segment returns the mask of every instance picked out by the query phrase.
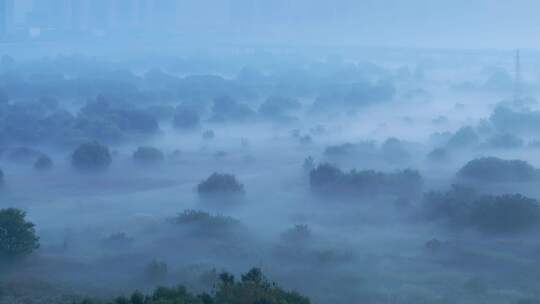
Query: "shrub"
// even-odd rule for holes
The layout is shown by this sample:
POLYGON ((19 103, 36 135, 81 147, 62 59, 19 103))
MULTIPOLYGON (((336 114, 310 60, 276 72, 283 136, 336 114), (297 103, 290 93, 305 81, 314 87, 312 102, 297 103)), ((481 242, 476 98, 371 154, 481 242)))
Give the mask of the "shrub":
POLYGON ((212 175, 198 185, 197 190, 200 196, 204 197, 208 197, 212 196, 217 198, 221 196, 241 196, 245 193, 243 184, 239 183, 234 175, 228 174, 213 173, 212 175))
POLYGON ((151 295, 144 295, 139 292, 135 292, 129 297, 119 297, 112 301, 101 302, 89 299, 84 300, 78 304, 96 304, 100 303, 107 304, 178 304, 182 303, 189 304, 203 304, 224 303, 247 304, 310 304, 310 299, 294 291, 287 291, 279 287, 277 284, 269 282, 260 269, 254 268, 241 276, 241 280, 237 281, 233 275, 225 272, 220 274, 213 294, 203 293, 196 295, 189 292, 184 286, 170 287, 158 287, 151 295))
POLYGON ((311 232, 310 228, 306 225, 295 225, 294 227, 287 230, 280 235, 281 239, 286 242, 295 243, 305 242, 311 238, 311 232))
POLYGON ((351 197, 370 195, 377 195, 388 194, 407 197, 414 196, 420 193, 423 183, 421 175, 416 171, 409 169, 392 173, 383 173, 370 170, 362 171, 351 170, 347 173, 343 172, 338 168, 329 164, 322 164, 310 172, 310 184, 311 188, 315 193, 339 196, 351 197))
POLYGON ((452 227, 459 228, 472 228, 487 234, 507 234, 525 232, 529 231, 536 227, 540 224, 540 206, 535 199, 528 198, 518 194, 507 194, 498 196, 484 195, 478 195, 473 189, 460 186, 454 186, 449 192, 433 192, 426 194, 424 198, 422 211, 426 219, 433 220, 444 221, 452 227))
POLYGON ((72 166, 79 170, 84 171, 97 171, 105 169, 109 167, 112 162, 112 158, 108 148, 102 145, 97 142, 88 142, 80 145, 74 152, 72 156, 72 166))
POLYGON ((467 127, 463 127, 457 131, 452 136, 449 140, 447 144, 448 148, 470 148, 479 145, 479 138, 475 131, 474 131, 472 127, 468 126, 467 127))
POLYGON ((471 224, 479 230, 486 233, 496 234, 505 233, 517 233, 527 231, 536 226, 540 223, 540 207, 538 203, 535 199, 528 198, 518 194, 509 195, 509 194, 498 196, 483 196, 474 203, 471 213, 471 224))
POLYGON ((177 216, 175 220, 176 224, 185 226, 190 228, 191 233, 198 236, 223 236, 235 231, 240 228, 240 222, 234 218, 220 215, 212 215, 206 212, 194 210, 186 210, 177 216))
POLYGON ((0 256, 7 257, 15 257, 24 256, 29 254, 39 247, 39 239, 35 232, 34 224, 25 219, 26 213, 18 209, 9 208, 0 210, 0 256))
POLYGON ((143 164, 153 164, 158 163, 164 161, 165 157, 163 152, 156 148, 152 147, 139 147, 133 154, 133 159, 136 163, 143 164))
POLYGON ((39 157, 34 164, 34 168, 37 170, 50 170, 53 166, 53 161, 48 156, 44 155, 43 155, 39 157))
POLYGON ((458 171, 457 176, 463 178, 485 182, 525 182, 535 180, 537 177, 537 170, 527 162, 520 160, 505 160, 494 157, 485 157, 483 158, 475 159, 470 161, 458 171))

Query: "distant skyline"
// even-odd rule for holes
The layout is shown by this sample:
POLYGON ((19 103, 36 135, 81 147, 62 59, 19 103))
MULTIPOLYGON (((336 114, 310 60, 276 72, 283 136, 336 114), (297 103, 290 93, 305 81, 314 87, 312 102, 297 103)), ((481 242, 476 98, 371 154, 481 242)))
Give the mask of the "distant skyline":
MULTIPOLYGON (((532 0, 502 1, 488 0, 455 0, 451 1, 405 0, 298 0, 294 1, 276 0, 225 0, 221 1, 201 0, 172 0, 179 7, 174 10, 174 20, 171 24, 172 30, 203 34, 209 31, 220 31, 250 40, 265 41, 271 43, 288 42, 351 45, 451 48, 540 48, 537 35, 540 30, 540 21, 536 15, 540 7, 540 2, 532 0)), ((14 24, 30 23, 29 17, 35 12, 31 0, 15 0, 14 24)), ((104 0, 119 7, 126 6, 131 2, 147 2, 152 0, 104 0)), ((115 17, 116 27, 125 21, 115 17)), ((59 13, 54 11, 53 18, 59 18, 59 13)), ((50 0, 36 0, 40 3, 45 3, 50 0)), ((156 18, 161 22, 166 22, 164 18, 156 18)), ((110 29, 115 27, 112 23, 107 25, 110 29)))

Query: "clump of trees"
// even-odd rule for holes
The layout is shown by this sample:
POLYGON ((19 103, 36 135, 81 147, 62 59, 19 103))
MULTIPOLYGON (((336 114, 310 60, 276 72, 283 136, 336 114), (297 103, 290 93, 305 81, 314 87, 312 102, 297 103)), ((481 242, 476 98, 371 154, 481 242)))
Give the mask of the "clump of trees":
POLYGON ((495 196, 491 195, 480 195, 474 190, 467 187, 454 185, 451 190, 444 192, 433 192, 427 193, 424 197, 422 211, 425 218, 432 221, 445 221, 450 227, 461 228, 471 228, 489 234, 504 234, 526 232, 540 226, 540 206, 537 200, 523 196, 519 194, 507 194, 495 196))
POLYGON ((163 152, 155 147, 141 146, 133 153, 133 159, 136 163, 141 164, 154 164, 162 162, 165 160, 165 156, 163 152))
POLYGON ((286 242, 296 244, 305 242, 311 238, 312 234, 311 230, 308 226, 304 224, 299 224, 301 225, 296 225, 293 227, 283 232, 280 236, 281 240, 285 241, 286 242))
POLYGON ((461 128, 454 133, 450 138, 447 143, 447 147, 455 149, 468 148, 472 148, 479 145, 480 139, 479 137, 473 128, 469 126, 461 128))
POLYGON ((53 162, 51 158, 46 155, 41 155, 36 161, 34 164, 34 168, 41 171, 50 170, 53 166, 53 162))
POLYGON ((408 169, 391 173, 386 173, 369 170, 362 171, 352 170, 349 172, 344 172, 332 165, 328 164, 322 164, 310 172, 310 184, 312 191, 318 194, 330 195, 340 197, 355 197, 360 196, 389 194, 401 197, 410 197, 420 194, 423 186, 423 179, 418 171, 408 169))
POLYGON ((89 142, 80 145, 74 152, 71 160, 72 166, 78 170, 83 171, 98 171, 103 170, 109 167, 112 162, 112 158, 108 148, 105 146, 97 142, 89 142))
POLYGON ((39 238, 36 234, 35 229, 35 225, 31 222, 26 220, 26 212, 14 208, 0 209, 0 257, 9 258, 27 256, 40 247, 39 238))
POLYGON ((173 126, 178 129, 185 129, 183 130, 196 129, 200 124, 200 120, 199 113, 194 109, 190 107, 186 106, 177 106, 173 119, 173 126))
POLYGON ((224 96, 215 99, 212 108, 211 121, 224 123, 235 122, 247 122, 254 119, 255 113, 246 105, 239 103, 235 100, 228 96, 224 96))
POLYGON ((219 199, 223 199, 227 200, 235 198, 239 198, 245 195, 244 185, 240 183, 234 175, 230 174, 213 173, 205 180, 200 183, 197 187, 198 194, 202 198, 219 199))
POLYGON ((505 160, 495 157, 485 157, 476 159, 470 161, 457 172, 457 176, 461 178, 482 182, 525 182, 535 180, 538 176, 538 170, 528 163, 521 160, 505 160))
POLYGON ((189 228, 191 233, 194 235, 203 236, 225 236, 239 230, 241 225, 239 221, 231 217, 220 215, 213 215, 206 212, 195 210, 186 210, 177 216, 174 221, 177 225, 181 225, 189 228))
POLYGON ((278 122, 290 122, 295 119, 290 112, 297 110, 301 108, 301 104, 297 100, 289 98, 277 96, 271 96, 260 106, 258 112, 261 117, 278 122))
POLYGON ((198 304, 228 303, 245 304, 311 304, 310 299, 294 291, 287 291, 283 289, 276 284, 269 281, 258 268, 254 268, 241 276, 240 280, 237 280, 234 275, 226 272, 219 274, 215 291, 211 294, 207 293, 203 293, 196 295, 189 292, 184 286, 170 287, 158 287, 151 295, 144 295, 138 291, 127 297, 123 296, 110 301, 101 302, 101 301, 86 299, 79 304, 177 304, 181 303, 198 304))
POLYGON ((520 138, 512 134, 508 133, 502 133, 500 134, 496 134, 489 138, 488 139, 486 145, 491 148, 504 149, 512 149, 519 148, 523 147, 524 143, 524 141, 520 138))

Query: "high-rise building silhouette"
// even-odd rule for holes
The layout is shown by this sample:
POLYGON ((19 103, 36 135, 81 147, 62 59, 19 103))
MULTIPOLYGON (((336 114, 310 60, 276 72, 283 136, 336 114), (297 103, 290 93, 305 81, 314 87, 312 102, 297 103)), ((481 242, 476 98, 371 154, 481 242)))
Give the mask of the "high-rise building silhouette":
POLYGON ((4 37, 8 34, 11 29, 13 25, 14 11, 14 0, 0 0, 0 38, 4 37))

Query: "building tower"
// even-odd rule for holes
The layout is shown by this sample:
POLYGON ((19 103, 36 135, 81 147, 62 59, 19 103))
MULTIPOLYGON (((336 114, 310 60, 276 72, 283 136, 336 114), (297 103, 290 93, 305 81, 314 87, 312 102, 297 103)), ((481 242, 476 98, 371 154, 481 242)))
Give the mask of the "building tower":
POLYGON ((13 0, 0 0, 0 38, 2 38, 6 36, 10 31, 13 24, 14 10, 14 4, 13 0))

